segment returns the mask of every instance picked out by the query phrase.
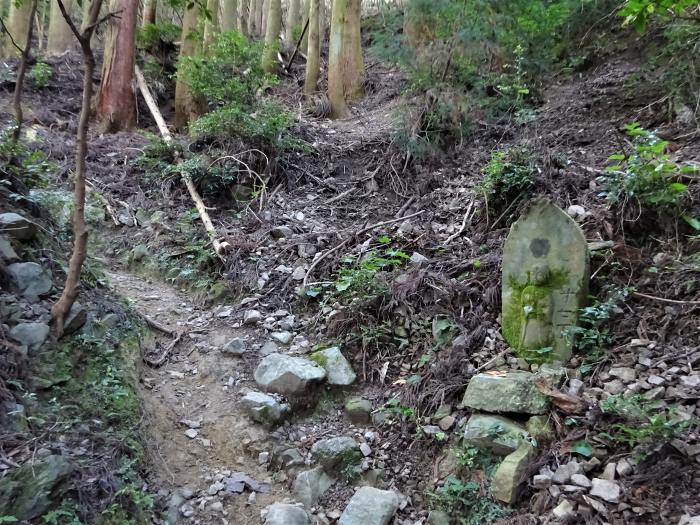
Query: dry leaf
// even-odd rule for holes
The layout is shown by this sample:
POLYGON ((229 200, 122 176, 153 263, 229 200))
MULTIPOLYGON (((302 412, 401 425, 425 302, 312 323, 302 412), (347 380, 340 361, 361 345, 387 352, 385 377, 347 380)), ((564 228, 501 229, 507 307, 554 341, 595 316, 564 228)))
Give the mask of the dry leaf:
POLYGON ((579 397, 564 393, 549 386, 543 378, 540 378, 535 381, 535 385, 541 393, 551 398, 552 398, 552 403, 558 408, 567 413, 573 414, 583 412, 587 408, 585 402, 579 397))

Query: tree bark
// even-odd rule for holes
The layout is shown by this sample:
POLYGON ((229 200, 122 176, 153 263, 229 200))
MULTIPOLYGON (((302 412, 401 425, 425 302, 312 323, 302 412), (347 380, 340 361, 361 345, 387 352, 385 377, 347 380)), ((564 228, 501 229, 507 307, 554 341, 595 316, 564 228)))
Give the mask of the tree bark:
POLYGON ((260 28, 261 36, 266 36, 267 28, 267 22, 269 11, 270 5, 269 0, 262 0, 261 20, 260 24, 260 28))
POLYGON ((298 27, 299 11, 300 0, 289 0, 285 29, 285 44, 287 48, 293 48, 296 40, 294 29, 298 27))
POLYGON ((319 10, 320 0, 310 0, 308 37, 307 56, 307 60, 305 73, 304 94, 308 96, 316 92, 319 74, 320 50, 320 35, 319 10))
POLYGON ((157 15, 157 0, 146 0, 144 5, 142 21, 142 26, 145 26, 156 23, 157 15))
POLYGON ((281 0, 269 0, 268 24, 266 28, 265 43, 262 60, 262 67, 264 71, 271 74, 276 72, 277 68, 277 53, 279 49, 279 37, 281 26, 281 0))
POLYGON ((262 0, 248 0, 248 8, 247 33, 249 37, 253 38, 257 36, 256 23, 256 14, 257 4, 262 0))
POLYGON ((255 22, 257 30, 256 36, 260 37, 266 35, 266 28, 262 24, 262 17, 264 6, 264 0, 256 0, 256 18, 255 22))
POLYGON ((89 24, 89 18, 90 8, 92 3, 91 0, 82 0, 82 14, 80 30, 82 32, 84 32, 89 24))
MULTIPOLYGON (((61 14, 58 4, 56 0, 51 0, 50 14, 49 21, 47 46, 46 50, 48 55, 57 55, 65 52, 75 46, 75 39, 68 25, 61 14)), ((74 3, 73 0, 65 0, 64 5, 69 14, 72 11, 74 3)))
POLYGON ((24 36, 25 46, 22 51, 20 64, 18 69, 13 96, 13 104, 16 122, 13 132, 13 141, 16 145, 21 135, 21 129, 23 122, 23 113, 21 101, 26 73, 31 47, 32 37, 34 25, 34 16, 37 6, 37 0, 27 0, 30 5, 29 26, 28 24, 27 32, 24 36))
POLYGON ((245 36, 249 36, 249 32, 248 28, 249 26, 249 18, 250 0, 240 0, 239 5, 238 30, 245 36))
POLYGON ((139 0, 111 0, 110 10, 119 15, 110 19, 106 39, 101 81, 97 97, 96 112, 102 126, 106 132, 111 133, 132 128, 135 124, 136 112, 135 96, 132 88, 135 57, 135 42, 139 0))
MULTIPOLYGON (((175 94, 175 113, 174 124, 177 130, 181 130, 185 129, 189 123, 203 112, 202 102, 200 98, 193 95, 190 88, 186 83, 178 71, 175 94)), ((197 53, 200 47, 199 43, 192 33, 197 26, 200 10, 197 3, 193 3, 190 8, 186 9, 183 19, 180 54, 181 57, 191 56, 197 53)))
MULTIPOLYGON (((300 0, 302 8, 301 11, 300 23, 303 26, 310 15, 310 0, 300 0)), ((300 51, 303 53, 307 53, 309 34, 308 29, 307 32, 303 34, 300 47, 300 51)))
POLYGON ((63 333, 64 321, 77 297, 82 265, 87 255, 87 244, 88 232, 84 216, 87 142, 87 137, 89 126, 90 106, 92 95, 92 78, 95 67, 95 61, 90 42, 99 16, 102 0, 93 0, 87 19, 85 32, 79 33, 62 3, 60 5, 62 14, 79 41, 83 56, 84 66, 82 103, 77 132, 76 165, 75 177, 73 221, 74 246, 69 265, 63 292, 57 302, 52 306, 51 315, 54 333, 58 339, 63 333))
POLYGON ((220 26, 222 32, 236 30, 238 26, 238 0, 223 0, 223 6, 220 26))
POLYGON ((360 20, 361 0, 334 0, 333 4, 331 21, 328 70, 328 96, 331 107, 331 118, 341 118, 348 115, 347 101, 356 99, 362 96, 363 91, 364 71, 360 34, 360 20))
POLYGON ((207 0, 207 5, 208 16, 205 21, 203 40, 203 50, 206 52, 214 40, 216 34, 218 33, 219 27, 218 21, 219 17, 219 0, 207 0))
POLYGON ((18 6, 15 1, 11 1, 8 20, 7 28, 9 35, 4 35, 4 56, 9 57, 18 57, 22 55, 22 50, 26 49, 27 41, 27 36, 30 25, 33 21, 32 1, 24 0, 18 6))

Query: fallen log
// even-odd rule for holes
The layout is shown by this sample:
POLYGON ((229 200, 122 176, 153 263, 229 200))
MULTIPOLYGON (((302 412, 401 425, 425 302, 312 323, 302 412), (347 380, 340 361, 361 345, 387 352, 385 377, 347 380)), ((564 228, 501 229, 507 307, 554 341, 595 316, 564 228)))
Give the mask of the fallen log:
MULTIPOLYGON (((228 242, 219 240, 219 236, 210 218, 205 205, 194 184, 188 172, 181 170, 180 175, 195 205, 199 215, 216 253, 219 257, 223 259, 223 254, 232 248, 228 242)), ((172 136, 162 115, 138 66, 135 66, 135 75, 139 89, 159 129, 164 141, 168 142, 172 142, 172 136)), ((178 165, 182 162, 178 160, 178 165)))

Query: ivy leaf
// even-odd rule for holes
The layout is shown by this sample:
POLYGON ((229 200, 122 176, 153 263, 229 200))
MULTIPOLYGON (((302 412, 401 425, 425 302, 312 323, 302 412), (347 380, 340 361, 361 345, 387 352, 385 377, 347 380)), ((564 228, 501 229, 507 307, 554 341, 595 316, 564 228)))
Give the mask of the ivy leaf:
POLYGON ((574 443, 571 449, 571 453, 576 453, 580 455, 588 458, 592 457, 593 449, 591 445, 586 441, 579 441, 574 443))
POLYGON ((682 217, 692 228, 696 230, 700 230, 700 220, 698 220, 698 218, 691 216, 687 215, 683 215, 682 217))

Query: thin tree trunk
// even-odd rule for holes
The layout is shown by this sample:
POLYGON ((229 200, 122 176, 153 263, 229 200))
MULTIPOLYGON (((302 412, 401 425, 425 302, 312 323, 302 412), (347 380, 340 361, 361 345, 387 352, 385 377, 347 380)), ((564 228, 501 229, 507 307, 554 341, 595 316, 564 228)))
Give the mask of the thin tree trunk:
MULTIPOLYGON (((57 55, 65 52, 75 46, 75 39, 68 25, 62 16, 56 0, 51 0, 48 34, 47 51, 47 55, 57 55)), ((72 12, 74 2, 71 0, 65 0, 64 3, 66 9, 69 13, 72 12)))
MULTIPOLYGON (((305 21, 309 18, 310 14, 310 0, 300 0, 302 8, 301 11, 300 24, 305 24, 305 21)), ((307 53, 309 33, 307 29, 307 32, 303 34, 300 47, 300 51, 303 53, 307 53)))
POLYGON ((296 38, 293 31, 298 27, 299 7, 300 0, 289 0, 286 21, 284 38, 285 36, 285 44, 287 48, 293 48, 295 44, 296 38))
MULTIPOLYGON (((180 130, 185 129, 192 120, 201 114, 203 110, 201 100, 193 95, 190 87, 184 80, 180 72, 178 72, 175 94, 175 115, 174 122, 176 129, 180 130)), ((183 19, 180 54, 181 57, 191 56, 197 53, 200 47, 199 43, 192 32, 196 27, 198 22, 200 9, 197 3, 193 3, 185 12, 183 19)))
POLYGON ((32 1, 25 0, 19 4, 14 1, 11 2, 8 19, 7 28, 9 35, 5 35, 4 50, 5 57, 18 57, 22 55, 22 50, 26 49, 27 41, 27 37, 30 25, 33 25, 33 14, 32 1))
POLYGON ((209 15, 205 21, 203 40, 203 50, 206 52, 214 40, 215 36, 219 29, 218 21, 219 15, 219 0, 207 0, 207 10, 209 15))
POLYGON ((82 33, 86 30, 89 24, 89 18, 90 8, 92 3, 91 0, 82 0, 82 16, 80 30, 82 33))
POLYGON ((262 5, 260 29, 261 35, 265 37, 267 30, 267 20, 270 6, 269 4, 269 0, 262 0, 262 5))
POLYGON ((304 94, 308 96, 316 92, 319 74, 320 51, 319 18, 319 0, 310 0, 308 37, 307 60, 305 73, 304 94))
POLYGON ((157 0, 146 0, 144 7, 142 21, 142 26, 145 26, 156 23, 157 15, 157 0))
POLYGON ((266 28, 262 24, 262 17, 264 6, 264 0, 257 0, 256 5, 256 22, 255 20, 257 31, 256 35, 259 37, 266 35, 266 28))
POLYGON ((73 220, 74 246, 70 260, 64 288, 59 300, 52 306, 51 313, 53 327, 56 337, 60 338, 63 333, 64 320, 77 298, 82 266, 87 254, 87 244, 88 232, 84 216, 87 142, 87 137, 89 126, 90 106, 92 95, 92 78, 95 67, 95 61, 91 46, 91 38, 97 23, 102 0, 93 0, 87 19, 85 32, 79 33, 62 3, 60 3, 61 12, 79 41, 83 55, 84 67, 82 105, 78 125, 77 138, 73 220))
POLYGON ((136 29, 138 14, 138 0, 111 0, 110 11, 119 14, 110 20, 107 35, 103 61, 101 82, 97 97, 96 113, 105 131, 111 133, 132 128, 135 124, 136 112, 135 96, 132 88, 135 57, 135 47, 136 29))
POLYGON ((249 37, 254 38, 256 35, 256 22, 255 24, 256 16, 256 6, 260 0, 248 0, 248 8, 247 33, 249 37))
POLYGON ((36 12, 37 4, 37 0, 26 0, 30 5, 29 25, 27 29, 27 33, 24 36, 25 46, 22 51, 20 64, 18 69, 13 96, 13 104, 15 115, 16 124, 13 133, 13 142, 16 144, 19 140, 21 133, 21 129, 23 122, 23 114, 21 100, 26 72, 31 48, 32 37, 34 25, 34 16, 36 12))
POLYGON ((262 60, 262 66, 264 71, 271 74, 276 72, 277 68, 277 53, 279 49, 279 37, 281 26, 281 0, 269 0, 269 6, 268 21, 266 29, 265 44, 262 60))
POLYGON ((223 0, 223 6, 220 27, 223 32, 236 30, 238 26, 238 0, 223 0))
POLYGON ((362 95, 364 72, 360 35, 360 18, 361 0, 334 0, 332 11, 328 71, 328 96, 331 107, 331 116, 339 119, 348 115, 347 101, 358 98, 362 95))
POLYGON ((249 36, 249 18, 250 0, 240 0, 239 5, 238 30, 245 36, 249 36))

